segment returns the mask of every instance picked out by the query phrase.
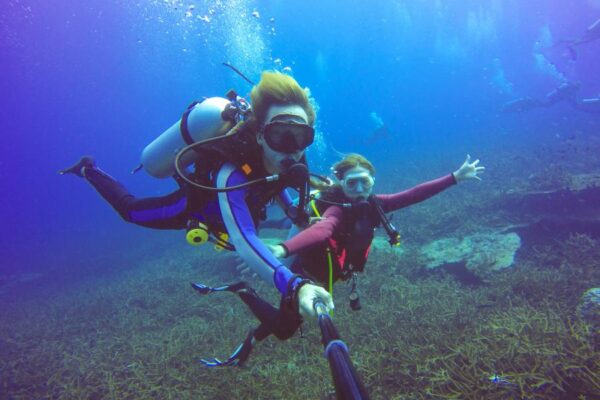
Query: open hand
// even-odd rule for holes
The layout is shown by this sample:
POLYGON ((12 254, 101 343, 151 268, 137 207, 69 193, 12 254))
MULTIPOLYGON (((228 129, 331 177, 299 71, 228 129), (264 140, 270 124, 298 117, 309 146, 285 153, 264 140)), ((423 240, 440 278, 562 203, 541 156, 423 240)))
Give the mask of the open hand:
POLYGON ((470 155, 467 155, 466 159, 459 169, 454 172, 453 175, 457 182, 458 183, 462 182, 461 181, 477 179, 475 180, 482 180, 477 174, 481 174, 485 171, 485 167, 481 166, 478 166, 480 160, 478 159, 471 163, 470 161, 471 159, 470 155))

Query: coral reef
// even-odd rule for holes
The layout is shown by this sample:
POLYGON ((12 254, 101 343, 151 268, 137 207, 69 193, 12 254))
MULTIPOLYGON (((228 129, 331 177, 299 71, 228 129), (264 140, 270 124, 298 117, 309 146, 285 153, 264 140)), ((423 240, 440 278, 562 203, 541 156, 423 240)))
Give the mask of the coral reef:
MULTIPOLYGON (((48 293, 36 291, 39 297, 11 303, 0 311, 0 390, 12 399, 49 398, 269 398, 278 399, 333 398, 329 370, 319 342, 318 327, 305 322, 303 338, 296 337, 283 343, 271 338, 258 344, 246 367, 217 370, 204 368, 196 361, 203 356, 227 356, 256 322, 237 297, 226 293, 213 297, 196 296, 187 283, 203 276, 211 277, 205 283, 216 284, 232 279, 231 271, 222 271, 222 260, 229 256, 215 256, 211 249, 196 255, 176 250, 144 262, 120 276, 117 281, 91 282, 47 301, 48 293), (303 388, 292 393, 289 387, 303 388)), ((589 237, 575 237, 546 253, 541 251, 498 273, 498 278, 486 287, 467 288, 448 276, 408 279, 420 256, 418 250, 407 246, 401 256, 388 251, 374 251, 366 273, 360 279, 362 310, 354 313, 346 303, 348 288, 343 283, 335 286, 336 324, 351 349, 351 356, 374 399, 414 398, 509 399, 593 398, 599 395, 600 348, 588 325, 574 316, 584 286, 599 279, 597 264, 581 264, 577 261, 591 262, 597 255, 598 243, 589 237)), ((254 287, 274 303, 278 301, 273 291, 260 281, 251 281, 254 287)))
MULTIPOLYGON (((468 197, 454 189, 422 204, 400 212, 393 222, 402 230, 402 248, 390 248, 383 237, 375 240, 369 263, 359 280, 362 310, 353 312, 347 304, 348 286, 340 282, 334 289, 336 326, 350 348, 350 354, 373 399, 600 399, 600 340, 597 329, 583 315, 581 299, 590 289, 600 287, 600 238, 574 224, 568 231, 528 232, 528 242, 512 260, 518 240, 505 230, 506 226, 535 223, 529 216, 489 204, 502 204, 508 187, 516 192, 559 191, 567 181, 582 189, 594 178, 570 180, 569 175, 524 151, 522 155, 504 154, 494 146, 498 156, 485 165, 502 173, 506 181, 471 186, 468 197), (432 260, 459 260, 476 269, 483 265, 493 277, 484 285, 464 285, 452 275, 425 273, 422 248, 438 238, 464 238, 440 240, 428 250, 432 260), (529 183, 523 164, 541 179, 529 183)), ((199 249, 170 244, 163 235, 155 240, 131 241, 131 251, 117 256, 117 262, 98 262, 98 270, 111 272, 87 274, 83 268, 93 259, 104 260, 105 246, 78 262, 82 270, 78 279, 54 272, 60 279, 35 279, 0 294, 0 397, 11 399, 295 399, 334 399, 329 367, 322 353, 318 328, 311 320, 304 324, 303 333, 283 343, 271 337, 257 345, 245 368, 206 369, 197 362, 201 356, 227 357, 257 322, 236 295, 198 296, 188 285, 192 280, 214 285, 237 280, 233 256, 215 253, 209 246, 199 249)), ((253 287, 275 305, 279 300, 269 285, 249 277, 253 287)), ((380 179, 390 192, 399 186, 397 181, 380 179)), ((422 171, 416 167, 412 171, 435 177, 439 170, 422 171)))
POLYGON ((460 240, 456 238, 445 238, 437 240, 423 247, 421 252, 425 266, 431 269, 441 266, 445 264, 463 262, 468 270, 482 270, 495 271, 512 266, 514 262, 515 255, 521 244, 520 237, 515 233, 492 233, 486 234, 484 233, 467 236, 460 240))
POLYGON ((372 242, 371 247, 371 251, 388 253, 392 254, 396 256, 400 256, 405 252, 404 247, 400 246, 391 246, 388 241, 388 237, 380 236, 376 236, 372 242))

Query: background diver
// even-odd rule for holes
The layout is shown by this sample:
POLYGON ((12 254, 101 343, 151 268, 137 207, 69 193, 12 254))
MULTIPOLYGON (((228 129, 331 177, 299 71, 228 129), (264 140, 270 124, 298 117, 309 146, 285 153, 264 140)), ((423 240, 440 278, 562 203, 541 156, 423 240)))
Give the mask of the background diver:
MULTIPOLYGON (((375 168, 366 158, 358 154, 350 154, 331 167, 338 183, 323 188, 311 204, 315 223, 283 243, 269 247, 278 258, 295 257, 291 264, 292 271, 327 286, 331 292, 334 281, 352 279, 352 291, 350 295, 350 305, 355 310, 361 308, 356 287, 356 274, 364 270, 376 227, 384 225, 391 245, 399 245, 399 234, 384 214, 428 199, 457 183, 469 180, 480 180, 479 174, 484 173, 485 167, 478 166, 479 160, 470 163, 470 155, 458 170, 445 176, 394 194, 380 195, 373 194, 375 168)), ((226 361, 214 358, 200 360, 207 366, 225 366, 242 365, 247 359, 256 341, 261 341, 272 333, 281 340, 289 339, 303 322, 287 309, 288 305, 283 301, 279 310, 263 300, 244 282, 214 288, 198 283, 191 284, 201 294, 226 291, 237 293, 251 309, 260 322, 258 328, 250 330, 244 341, 226 361)))
MULTIPOLYGON (((258 237, 256 227, 259 221, 265 217, 265 206, 272 200, 277 200, 287 213, 297 214, 286 191, 287 186, 300 187, 307 185, 308 174, 302 178, 304 182, 286 183, 286 171, 306 170, 305 149, 313 142, 315 114, 306 93, 291 76, 274 72, 263 72, 260 82, 251 91, 252 110, 225 135, 187 146, 193 148, 194 173, 182 173, 176 179, 180 186, 178 190, 166 196, 150 198, 137 198, 130 194, 124 186, 98 168, 92 157, 84 157, 72 167, 62 170, 59 174, 72 174, 87 180, 110 205, 128 222, 155 229, 189 229, 197 233, 193 240, 212 240, 222 247, 237 251, 245 262, 262 278, 275 285, 295 315, 314 315, 313 300, 318 297, 332 310, 333 304, 330 294, 320 287, 312 284, 294 274, 275 257, 258 237), (215 192, 214 186, 221 188, 236 186, 237 190, 215 192)), ((194 110, 194 115, 184 115, 181 131, 194 127, 197 121, 202 129, 216 124, 209 118, 217 117, 218 126, 228 109, 202 108, 204 102, 187 110, 194 110)), ((174 149, 168 148, 160 151, 172 158, 174 149)), ((160 160, 165 165, 174 168, 171 160, 160 160)), ((161 137, 154 142, 161 143, 170 141, 161 137)), ((178 123, 175 134, 180 136, 178 123)))
POLYGON ((580 37, 576 39, 572 40, 565 40, 558 42, 554 47, 565 43, 572 59, 576 61, 577 57, 576 47, 588 43, 595 41, 600 39, 600 18, 592 23, 580 37))
POLYGON ((579 82, 565 82, 548 93, 543 100, 536 99, 529 97, 525 97, 513 100, 506 103, 502 106, 501 111, 506 113, 526 111, 537 108, 546 108, 561 102, 565 102, 577 110, 589 113, 600 113, 600 95, 593 97, 579 100, 577 97, 580 87, 579 82))

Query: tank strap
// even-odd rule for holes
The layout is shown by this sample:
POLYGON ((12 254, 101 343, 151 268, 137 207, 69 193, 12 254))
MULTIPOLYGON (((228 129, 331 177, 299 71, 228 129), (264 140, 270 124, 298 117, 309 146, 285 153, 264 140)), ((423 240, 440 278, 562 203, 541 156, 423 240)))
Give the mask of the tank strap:
POLYGON ((189 115, 195 106, 201 102, 199 101, 193 101, 187 108, 183 114, 181 119, 180 126, 180 132, 183 139, 186 144, 189 145, 193 144, 194 142, 193 138, 192 138, 188 128, 188 119, 189 115))

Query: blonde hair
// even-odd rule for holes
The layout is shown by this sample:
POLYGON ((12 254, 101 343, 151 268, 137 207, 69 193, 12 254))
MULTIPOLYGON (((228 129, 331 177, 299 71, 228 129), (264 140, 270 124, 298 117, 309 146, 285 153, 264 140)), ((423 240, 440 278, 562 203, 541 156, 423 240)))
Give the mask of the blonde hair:
POLYGON ((309 101, 307 93, 300 86, 294 78, 276 71, 266 71, 262 73, 260 82, 254 86, 250 94, 252 107, 256 119, 260 126, 264 124, 266 116, 270 107, 274 105, 288 105, 295 104, 301 106, 308 116, 308 124, 313 127, 316 115, 315 112, 309 101))
POLYGON ((352 153, 347 155, 341 160, 335 164, 332 168, 334 174, 339 180, 343 179, 346 172, 351 169, 357 167, 361 167, 367 169, 371 175, 375 176, 375 169, 372 163, 368 159, 361 155, 356 153, 352 153))

